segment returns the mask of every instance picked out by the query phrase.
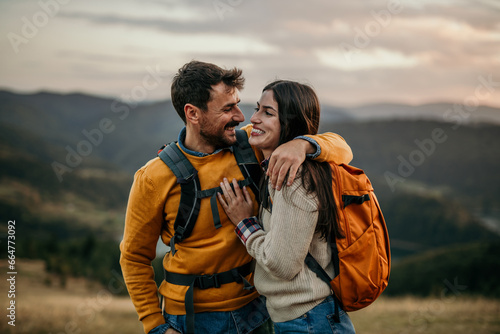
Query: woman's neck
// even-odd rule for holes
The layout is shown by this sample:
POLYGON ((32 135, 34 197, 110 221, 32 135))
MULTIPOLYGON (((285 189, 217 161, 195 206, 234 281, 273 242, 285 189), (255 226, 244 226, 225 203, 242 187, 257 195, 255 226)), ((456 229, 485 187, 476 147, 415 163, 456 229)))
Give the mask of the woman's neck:
POLYGON ((271 150, 262 150, 262 151, 264 158, 265 159, 269 159, 273 151, 271 150))

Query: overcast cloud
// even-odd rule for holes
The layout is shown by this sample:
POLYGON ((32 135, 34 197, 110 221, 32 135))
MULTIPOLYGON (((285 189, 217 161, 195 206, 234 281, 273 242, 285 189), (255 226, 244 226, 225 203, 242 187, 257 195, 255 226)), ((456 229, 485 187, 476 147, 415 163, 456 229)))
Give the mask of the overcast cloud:
POLYGON ((390 0, 335 1, 327 0, 297 1, 230 0, 109 0, 105 1, 53 0, 27 1, 3 0, 0 4, 1 52, 0 87, 25 92, 44 90, 63 92, 82 92, 106 96, 127 98, 153 68, 158 72, 159 84, 140 99, 169 99, 171 77, 180 66, 192 59, 208 61, 226 67, 241 66, 247 79, 246 89, 241 93, 243 102, 253 103, 258 99, 263 85, 276 78, 292 79, 308 83, 315 88, 323 102, 335 105, 357 105, 375 102, 396 102, 416 104, 440 101, 461 103, 469 96, 473 95, 482 78, 490 82, 489 89, 478 97, 480 103, 500 107, 500 2, 495 0, 390 0))

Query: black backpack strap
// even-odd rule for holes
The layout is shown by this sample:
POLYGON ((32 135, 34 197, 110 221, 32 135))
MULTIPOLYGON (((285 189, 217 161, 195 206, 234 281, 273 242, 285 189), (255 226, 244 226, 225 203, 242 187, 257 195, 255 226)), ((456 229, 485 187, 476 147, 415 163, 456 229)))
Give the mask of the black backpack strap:
POLYGON ((253 272, 255 264, 253 260, 248 263, 236 268, 223 272, 210 275, 201 275, 181 274, 165 271, 164 272, 166 281, 172 284, 189 287, 185 295, 186 325, 187 329, 187 333, 194 333, 194 319, 195 315, 194 310, 194 304, 193 300, 195 287, 200 289, 219 288, 221 285, 234 282, 243 283, 245 291, 255 288, 244 278, 253 272))
MULTIPOLYGON (((181 187, 181 194, 179 208, 174 224, 174 235, 171 239, 170 246, 173 256, 176 252, 175 243, 182 241, 190 235, 193 229, 199 214, 201 199, 209 197, 211 206, 213 219, 215 228, 222 227, 218 210, 217 201, 217 193, 222 191, 220 187, 203 190, 201 188, 197 170, 192 165, 183 153, 174 142, 167 145, 160 151, 158 155, 163 162, 171 169, 181 187)), ((238 181, 239 187, 250 186, 254 183, 252 177, 246 177, 243 171, 242 172, 246 179, 238 181)), ((248 151, 237 150, 241 156, 245 156, 248 151)), ((255 163, 256 159, 252 150, 252 153, 255 163)), ((246 157, 245 162, 250 160, 246 157)))
MULTIPOLYGON (((331 288, 330 282, 332 279, 326 272, 312 255, 308 251, 308 253, 305 259, 305 263, 309 268, 312 271, 331 288)), ((340 324, 339 306, 340 302, 333 292, 332 294, 335 300, 335 310, 334 321, 340 324)), ((335 269, 334 275, 337 275, 338 273, 337 269, 335 269)))
POLYGON ((164 149, 160 151, 158 155, 162 161, 168 165, 177 178, 179 184, 180 183, 186 182, 192 177, 196 174, 196 171, 189 161, 177 146, 175 142, 172 142, 164 147, 164 149))
POLYGON ((342 195, 342 201, 344 204, 344 208, 351 204, 355 203, 356 204, 361 204, 366 201, 368 201, 371 199, 370 198, 369 194, 365 194, 360 196, 346 195, 342 195))
POLYGON ((174 225, 174 235, 171 239, 170 244, 172 255, 176 254, 175 243, 183 240, 191 234, 194 224, 199 214, 201 198, 196 197, 195 194, 200 191, 200 182, 196 170, 174 142, 166 146, 158 155, 163 162, 169 167, 177 178, 177 183, 181 184, 181 194, 179 208, 174 225))
MULTIPOLYGON (((205 190, 196 192, 196 197, 202 199, 200 198, 210 197, 210 201, 213 219, 215 228, 219 228, 222 227, 218 210, 217 201, 218 201, 217 197, 217 193, 222 193, 222 189, 220 187, 217 187, 205 190)), ((251 178, 246 178, 237 182, 240 188, 242 188, 245 186, 251 186, 252 182, 253 182, 251 178)), ((233 184, 230 182, 230 187, 234 190, 233 184)))
POLYGON ((312 271, 322 280, 329 285, 330 285, 331 278, 330 277, 313 256, 308 252, 305 261, 306 264, 309 268, 312 271))
MULTIPOLYGON (((222 191, 220 187, 203 190, 201 189, 197 171, 174 142, 167 145, 157 154, 160 158, 172 171, 181 187, 181 194, 179 208, 174 225, 175 232, 170 243, 171 253, 175 255, 175 243, 183 240, 189 236, 199 215, 201 198, 210 197, 213 218, 216 229, 221 227, 217 204, 217 193, 222 191)), ((185 295, 186 321, 188 333, 194 333, 194 307, 193 303, 194 287, 204 289, 213 287, 218 288, 222 284, 233 282, 243 283, 245 289, 250 289, 254 287, 244 278, 253 271, 253 261, 240 267, 232 269, 226 272, 209 275, 185 275, 164 271, 166 281, 172 284, 181 285, 189 287, 185 295)), ((232 147, 236 160, 245 180, 238 181, 239 187, 249 186, 258 200, 258 188, 257 183, 260 178, 261 171, 260 166, 251 147, 248 142, 248 137, 245 131, 236 130, 237 142, 232 147)))
MULTIPOLYGON (((210 202, 215 229, 222 227, 218 210, 217 201, 217 193, 222 191, 220 187, 203 190, 201 188, 197 170, 192 165, 174 141, 166 146, 157 154, 160 158, 172 171, 181 187, 181 194, 179 208, 174 224, 174 235, 171 239, 170 246, 173 256, 176 252, 175 243, 182 241, 190 235, 193 229, 199 214, 201 199, 210 197, 210 202)), ((236 130, 237 141, 232 148, 238 165, 243 175, 244 180, 238 182, 240 187, 249 186, 258 200, 259 194, 257 183, 260 178, 261 170, 252 148, 248 142, 248 137, 245 131, 241 130, 236 130)))
POLYGON ((248 142, 248 137, 246 131, 242 130, 236 130, 237 143, 233 147, 233 151, 240 170, 244 176, 245 180, 249 179, 249 186, 252 190, 256 198, 257 202, 259 202, 259 190, 258 183, 260 179, 262 172, 260 165, 251 146, 248 142))

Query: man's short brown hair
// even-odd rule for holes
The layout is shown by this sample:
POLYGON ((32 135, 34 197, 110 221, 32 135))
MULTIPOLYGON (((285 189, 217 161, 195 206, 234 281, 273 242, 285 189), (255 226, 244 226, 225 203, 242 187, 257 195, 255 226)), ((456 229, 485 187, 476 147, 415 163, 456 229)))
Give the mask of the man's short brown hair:
POLYGON ((212 86, 216 85, 222 82, 230 89, 235 88, 239 90, 243 89, 245 79, 242 75, 242 70, 235 67, 230 70, 223 69, 216 65, 194 60, 182 66, 174 77, 171 87, 171 94, 172 104, 183 121, 186 123, 184 110, 184 106, 189 103, 205 111, 207 110, 207 104, 211 98, 212 86))

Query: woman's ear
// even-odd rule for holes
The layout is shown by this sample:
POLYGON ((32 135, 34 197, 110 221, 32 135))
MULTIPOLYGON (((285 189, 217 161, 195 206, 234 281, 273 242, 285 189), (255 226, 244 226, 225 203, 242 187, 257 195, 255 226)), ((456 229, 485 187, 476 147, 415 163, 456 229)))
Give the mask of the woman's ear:
POLYGON ((199 116, 200 110, 199 108, 189 103, 184 106, 184 110, 186 119, 186 123, 187 122, 194 124, 198 124, 199 120, 199 116))

